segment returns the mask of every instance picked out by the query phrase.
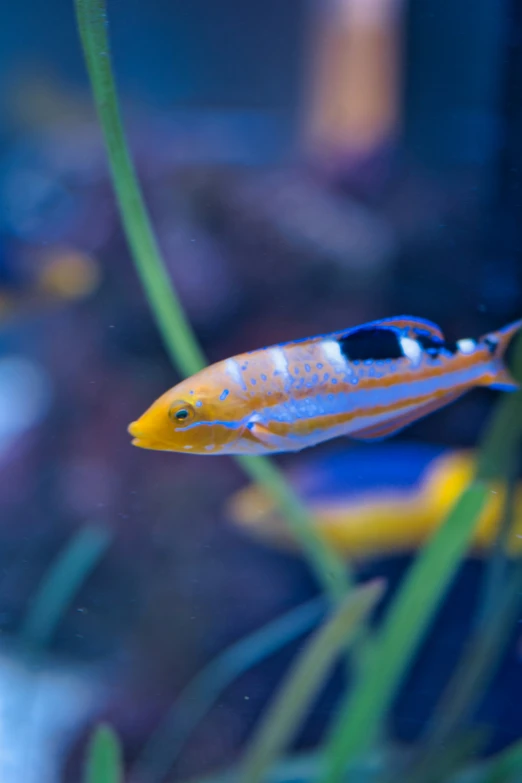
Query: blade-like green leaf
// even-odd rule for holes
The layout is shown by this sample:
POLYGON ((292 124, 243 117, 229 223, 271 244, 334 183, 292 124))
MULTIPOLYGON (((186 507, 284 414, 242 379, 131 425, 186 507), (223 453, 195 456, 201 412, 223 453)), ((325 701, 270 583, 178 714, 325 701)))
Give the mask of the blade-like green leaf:
MULTIPOLYGON (((180 302, 170 280, 154 234, 135 171, 124 133, 112 69, 107 24, 106 6, 104 0, 75 0, 76 16, 92 90, 100 123, 102 128, 114 187, 125 232, 137 271, 164 342, 173 363, 183 375, 192 375, 206 365, 206 360, 184 313, 180 302)), ((343 598, 350 584, 345 565, 336 554, 316 532, 313 520, 295 493, 287 486, 275 467, 264 458, 258 457, 247 460, 238 458, 239 464, 267 490, 281 509, 294 534, 298 539, 313 571, 326 594, 336 603, 343 598)))
POLYGON ((427 775, 427 770, 433 770, 440 756, 440 752, 462 728, 483 696, 500 664, 515 623, 520 613, 522 586, 522 564, 517 563, 498 599, 495 609, 487 624, 480 623, 468 642, 448 685, 436 708, 415 762, 413 774, 405 780, 403 775, 400 779, 400 783, 419 783, 433 779, 427 775))
POLYGON ((49 641, 60 619, 69 606, 78 590, 97 564, 110 543, 110 536, 108 530, 99 527, 89 526, 80 530, 63 549, 45 574, 39 587, 32 599, 21 630, 21 641, 30 648, 43 648, 49 641))
POLYGON ((145 780, 149 783, 158 783, 165 778, 197 724, 216 702, 225 689, 242 674, 298 637, 308 631, 317 624, 325 610, 325 600, 317 598, 290 611, 233 644, 208 664, 183 690, 160 726, 147 743, 135 764, 132 773, 135 780, 145 780))
MULTIPOLYGON (((321 752, 304 752, 285 757, 280 760, 268 769, 264 777, 264 783, 314 783, 324 768, 324 760, 321 752)), ((373 753, 371 757, 363 759, 351 772, 356 783, 379 783, 381 774, 385 768, 386 756, 382 753, 373 753)), ((182 783, 237 783, 237 771, 233 769, 226 769, 203 777, 199 776, 182 781, 182 783)), ((483 783, 474 781, 471 783, 483 783)))
POLYGON ((298 730, 329 671, 341 651, 355 638, 358 627, 366 618, 382 595, 384 585, 383 581, 376 581, 356 589, 314 635, 305 648, 262 717, 261 723, 245 752, 239 775, 239 783, 261 783, 265 773, 277 759, 298 730))
POLYGON ((371 656, 364 673, 344 700, 328 741, 326 751, 327 772, 321 778, 322 783, 339 783, 347 763, 366 751, 375 738, 383 719, 414 656, 447 590, 462 557, 466 551, 480 514, 485 505, 489 491, 486 485, 477 481, 466 490, 444 523, 427 544, 409 571, 374 643, 371 656))
POLYGON ((522 783, 522 740, 512 745, 492 759, 487 765, 487 770, 482 783, 522 783))
POLYGON ((111 727, 105 724, 97 727, 89 743, 87 754, 84 779, 84 783, 123 783, 123 772, 122 757, 119 740, 111 727))

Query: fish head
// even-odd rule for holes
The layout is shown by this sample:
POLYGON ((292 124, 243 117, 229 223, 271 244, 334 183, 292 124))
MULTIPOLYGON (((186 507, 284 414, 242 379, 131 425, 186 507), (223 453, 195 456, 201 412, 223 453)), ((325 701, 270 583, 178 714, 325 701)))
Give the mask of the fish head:
POLYGON ((199 454, 221 454, 238 453, 237 445, 244 435, 251 411, 246 400, 235 395, 227 388, 226 375, 220 371, 219 365, 214 365, 179 383, 157 399, 139 419, 129 425, 128 431, 133 437, 132 445, 148 449, 199 454))

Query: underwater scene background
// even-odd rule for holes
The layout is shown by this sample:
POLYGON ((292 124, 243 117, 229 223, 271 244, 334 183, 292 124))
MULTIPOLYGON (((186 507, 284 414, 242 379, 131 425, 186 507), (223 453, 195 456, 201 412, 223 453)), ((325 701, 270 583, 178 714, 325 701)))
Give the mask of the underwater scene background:
POLYGON ((315 0, 133 0, 104 7, 97 0, 2 7, 0 31, 0 775, 1 783, 217 781, 505 782, 522 780, 522 575, 522 496, 520 466, 521 395, 480 388, 383 442, 359 444, 344 437, 272 460, 279 470, 221 458, 133 449, 126 427, 183 375, 171 360, 185 333, 181 328, 162 335, 153 296, 147 295, 113 184, 128 192, 109 90, 96 92, 96 78, 112 60, 99 35, 109 32, 123 126, 167 274, 208 363, 267 345, 340 330, 403 312, 431 319, 453 340, 485 334, 522 317, 522 8, 516 0, 315 0), (321 561, 341 570, 345 583, 333 604, 321 561), (294 495, 284 500, 289 486, 311 513, 303 520, 294 495), (331 560, 313 561, 322 541, 331 560), (408 578, 414 581, 408 598, 397 604, 408 578))

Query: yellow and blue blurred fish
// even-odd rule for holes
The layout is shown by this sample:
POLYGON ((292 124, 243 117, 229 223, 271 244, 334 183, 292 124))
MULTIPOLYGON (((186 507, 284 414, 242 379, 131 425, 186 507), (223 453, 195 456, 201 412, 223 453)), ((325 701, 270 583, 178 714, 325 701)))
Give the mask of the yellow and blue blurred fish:
MULTIPOLYGON (((408 554, 416 551, 442 523, 462 492, 473 478, 476 468, 476 453, 472 451, 453 451, 429 444, 397 443, 380 444, 370 451, 355 447, 341 453, 314 455, 295 466, 284 475, 309 509, 317 531, 331 547, 348 560, 362 563, 379 557, 408 554)), ((296 552, 300 549, 299 542, 294 539, 275 501, 259 485, 250 485, 235 493, 227 503, 226 515, 235 525, 261 542, 280 549, 296 552)), ((480 557, 486 555, 494 545, 505 503, 505 482, 492 483, 490 495, 481 515, 470 546, 471 554, 480 557)), ((522 481, 516 488, 513 524, 507 542, 508 555, 515 557, 522 556, 522 481)))
POLYGON ((522 326, 522 320, 477 339, 447 341, 438 326, 424 319, 402 316, 374 322, 340 332, 278 345, 239 355, 209 366, 165 393, 136 421, 129 426, 134 445, 144 448, 202 454, 246 454, 255 455, 297 451, 342 435, 361 440, 380 439, 392 434, 418 419, 453 401, 475 386, 483 386, 513 390, 519 387, 505 367, 504 355, 512 339, 522 326))

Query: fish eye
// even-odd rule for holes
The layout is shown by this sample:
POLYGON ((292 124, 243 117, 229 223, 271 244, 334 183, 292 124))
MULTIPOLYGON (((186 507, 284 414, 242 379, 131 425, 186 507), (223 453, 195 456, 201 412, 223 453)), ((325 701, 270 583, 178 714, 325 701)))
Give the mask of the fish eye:
POLYGON ((194 407, 191 404, 184 401, 176 401, 170 406, 168 416, 176 424, 182 425, 191 422, 195 415, 194 407))

